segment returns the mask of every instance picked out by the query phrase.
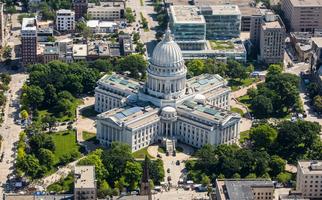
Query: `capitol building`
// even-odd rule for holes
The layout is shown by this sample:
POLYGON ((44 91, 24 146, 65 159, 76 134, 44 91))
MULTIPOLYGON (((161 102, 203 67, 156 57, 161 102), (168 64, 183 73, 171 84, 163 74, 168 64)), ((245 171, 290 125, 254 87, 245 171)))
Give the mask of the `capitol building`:
POLYGON ((157 44, 149 61, 149 65, 147 69, 147 80, 143 83, 118 74, 106 75, 98 81, 98 85, 95 90, 95 110, 101 113, 97 118, 97 138, 103 146, 110 146, 112 142, 117 141, 129 144, 133 152, 141 149, 157 142, 164 141, 170 149, 175 150, 176 142, 180 142, 199 148, 206 144, 211 144, 215 145, 224 144, 232 144, 237 142, 239 138, 239 131, 240 115, 229 111, 230 105, 230 89, 227 85, 227 83, 220 75, 205 74, 188 79, 186 77, 187 71, 180 48, 173 40, 169 30, 167 31, 162 41, 157 44))

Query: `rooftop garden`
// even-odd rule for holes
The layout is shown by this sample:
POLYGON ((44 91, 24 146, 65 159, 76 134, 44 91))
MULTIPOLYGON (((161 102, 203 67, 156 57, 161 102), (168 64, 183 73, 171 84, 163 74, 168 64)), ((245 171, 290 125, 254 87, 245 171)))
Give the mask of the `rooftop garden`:
POLYGON ((234 43, 230 41, 224 40, 212 40, 210 41, 211 47, 214 50, 224 50, 233 49, 234 47, 234 43))

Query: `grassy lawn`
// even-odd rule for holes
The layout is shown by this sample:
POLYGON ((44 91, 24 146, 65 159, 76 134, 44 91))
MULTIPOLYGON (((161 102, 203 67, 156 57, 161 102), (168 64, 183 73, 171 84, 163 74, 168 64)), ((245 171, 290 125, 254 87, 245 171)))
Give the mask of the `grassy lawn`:
POLYGON ((88 118, 96 117, 99 113, 94 110, 94 105, 90 106, 89 106, 81 109, 80 114, 81 115, 83 116, 81 117, 88 118))
POLYGON ((96 134, 91 132, 83 131, 82 134, 83 140, 86 141, 90 141, 95 140, 96 136, 96 134))
POLYGON ((235 107, 231 107, 231 112, 237 113, 241 115, 242 117, 244 114, 244 113, 242 109, 235 107))
POLYGON ((233 49, 234 47, 234 46, 233 42, 230 41, 226 41, 222 40, 224 41, 218 40, 212 40, 210 41, 211 47, 214 50, 224 50, 233 49))
POLYGON ((145 157, 146 156, 151 159, 155 158, 149 154, 147 150, 148 147, 146 147, 144 148, 139 150, 133 153, 134 158, 140 159, 144 159, 145 157))
POLYGON ((76 139, 76 132, 74 131, 61 131, 63 132, 52 133, 50 134, 52 137, 56 147, 54 153, 58 161, 60 157, 64 156, 62 155, 71 154, 69 153, 80 151, 80 146, 77 144, 76 139))
POLYGON ((49 192, 53 191, 59 193, 73 193, 74 182, 74 178, 72 174, 69 174, 65 179, 61 180, 58 182, 52 184, 47 187, 47 191, 49 192))
POLYGON ((165 154, 166 152, 165 147, 158 147, 158 152, 161 153, 165 154))
POLYGON ((250 108, 251 104, 250 103, 251 100, 249 96, 247 95, 246 95, 239 97, 238 100, 241 104, 242 103, 249 108, 250 108))
POLYGON ((259 79, 253 78, 249 78, 245 79, 241 79, 243 80, 237 79, 230 79, 228 83, 229 86, 231 87, 232 91, 236 91, 240 89, 241 86, 246 87, 252 84, 253 83, 254 83, 259 79))
POLYGON ((47 115, 54 116, 58 122, 62 122, 71 121, 75 119, 76 111, 78 105, 82 104, 82 100, 78 99, 76 99, 73 103, 73 105, 70 112, 71 113, 73 114, 71 116, 65 115, 59 116, 59 113, 54 109, 49 109, 39 110, 38 113, 38 117, 37 117, 35 122, 41 124, 43 118, 47 115))
POLYGON ((248 129, 247 131, 241 132, 240 135, 240 140, 239 141, 241 144, 245 142, 245 140, 249 139, 249 135, 250 131, 248 129))

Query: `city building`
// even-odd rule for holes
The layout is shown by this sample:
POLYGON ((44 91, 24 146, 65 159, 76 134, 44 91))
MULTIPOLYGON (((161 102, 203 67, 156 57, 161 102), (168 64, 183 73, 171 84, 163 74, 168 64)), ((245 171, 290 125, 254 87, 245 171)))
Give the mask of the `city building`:
POLYGON ((114 22, 106 21, 92 20, 90 20, 86 22, 88 28, 89 27, 93 33, 111 33, 117 30, 118 28, 118 24, 114 22))
POLYGON ((203 16, 199 14, 199 9, 195 6, 170 6, 170 27, 172 31, 174 39, 179 46, 180 46, 181 50, 201 50, 205 48, 206 38, 206 22, 203 16))
POLYGON ((203 59, 212 58, 226 62, 228 58, 229 59, 232 59, 242 63, 246 63, 247 59, 247 52, 245 47, 243 43, 240 39, 232 39, 230 40, 212 40, 206 41, 205 48, 204 50, 184 50, 183 49, 182 54, 185 60, 194 59, 203 59))
POLYGON ((74 199, 77 200, 95 200, 97 197, 96 179, 95 176, 95 166, 75 166, 74 173, 74 199))
POLYGON ((107 58, 112 55, 110 55, 110 51, 109 46, 110 42, 108 41, 97 40, 95 41, 91 41, 87 43, 87 60, 95 60, 100 58, 102 59, 107 58))
POLYGON ((56 43, 53 43, 45 45, 43 52, 43 57, 42 55, 43 59, 42 61, 45 65, 46 64, 52 61, 60 59, 59 58, 59 49, 57 44, 56 43))
POLYGON ((237 143, 239 136, 239 127, 240 115, 227 111, 230 107, 230 89, 224 79, 218 75, 204 74, 187 80, 186 75, 187 71, 180 48, 172 39, 170 31, 167 31, 163 40, 155 47, 152 57, 149 61, 150 64, 147 70, 147 79, 145 83, 141 83, 123 76, 114 74, 105 76, 98 81, 98 85, 95 91, 95 110, 103 113, 97 116, 97 138, 103 146, 109 146, 114 141, 118 141, 126 143, 131 146, 132 151, 136 151, 158 141, 165 141, 167 149, 175 150, 175 144, 177 140, 193 146, 199 148, 206 144, 228 144, 237 143))
POLYGON ((4 13, 4 3, 0 3, 0 47, 3 47, 5 44, 4 37, 5 39, 5 26, 6 28, 4 13))
POLYGON ((295 55, 294 57, 292 53, 288 55, 290 56, 290 58, 294 61, 306 62, 310 60, 312 55, 311 51, 312 47, 312 43, 311 39, 313 36, 314 35, 310 32, 291 32, 290 35, 290 39, 291 43, 295 50, 295 55))
POLYGON ((263 8, 263 6, 260 2, 260 4, 256 5, 256 1, 250 0, 192 0, 192 4, 193 4, 199 7, 213 5, 237 5, 239 8, 241 15, 241 31, 244 32, 250 32, 251 20, 252 17, 257 15, 257 12, 259 8, 263 8))
POLYGON ((56 29, 59 31, 73 31, 75 28, 75 12, 70 10, 63 9, 56 11, 56 29))
POLYGON ((88 4, 88 0, 73 0, 73 8, 75 12, 75 19, 77 22, 80 18, 84 17, 84 16, 87 12, 88 4))
POLYGON ((3 196, 3 200, 74 200, 74 195, 72 194, 62 194, 50 195, 38 193, 32 194, 25 194, 9 193, 5 193, 3 196))
POLYGON ((295 191, 291 191, 293 190, 289 191, 289 194, 280 194, 278 198, 278 200, 309 200, 308 198, 304 198, 301 192, 295 191))
POLYGON ((22 63, 24 66, 29 64, 33 64, 37 63, 37 43, 38 45, 37 38, 37 22, 36 18, 23 18, 22 22, 21 33, 21 43, 22 43, 21 47, 22 59, 22 63))
POLYGON ((284 14, 286 20, 285 22, 289 29, 289 31, 296 32, 314 32, 315 29, 322 29, 322 1, 320 0, 282 0, 281 3, 281 8, 284 14))
POLYGON ((126 56, 135 52, 133 45, 131 36, 128 34, 122 34, 124 35, 119 35, 119 37, 120 51, 122 56, 126 56))
POLYGON ((301 192, 304 198, 317 199, 321 199, 322 197, 322 167, 322 161, 298 161, 297 171, 296 188, 297 191, 301 192))
POLYGON ((260 45, 259 43, 260 51, 260 56, 259 60, 267 64, 282 63, 284 58, 285 47, 286 29, 280 17, 271 12, 266 12, 265 16, 262 22, 260 32, 260 45))
POLYGON ((88 3, 88 5, 87 14, 91 16, 91 19, 95 20, 108 21, 119 21, 124 15, 124 11, 125 7, 123 2, 112 1, 114 2, 101 2, 100 5, 96 5, 95 3, 88 3))
POLYGON ((72 48, 73 48, 72 53, 73 51, 73 60, 76 61, 80 61, 84 60, 83 61, 87 59, 88 52, 87 49, 88 49, 86 44, 74 44, 72 48))
POLYGON ((219 200, 262 200, 264 199, 269 200, 273 200, 274 198, 274 186, 272 181, 268 180, 264 180, 258 179, 259 180, 245 179, 240 179, 236 180, 232 179, 226 179, 222 180, 218 179, 216 181, 216 199, 219 200))
POLYGON ((217 39, 224 39, 239 38, 241 30, 241 14, 239 9, 238 6, 234 5, 218 5, 214 6, 201 6, 200 9, 200 13, 204 16, 206 23, 206 38, 210 40, 217 39))

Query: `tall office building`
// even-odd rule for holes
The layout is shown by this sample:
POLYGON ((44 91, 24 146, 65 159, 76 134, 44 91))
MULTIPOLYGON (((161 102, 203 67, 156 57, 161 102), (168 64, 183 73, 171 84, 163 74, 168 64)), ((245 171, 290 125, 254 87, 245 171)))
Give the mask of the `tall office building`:
POLYGON ((282 62, 284 57, 285 47, 286 30, 284 25, 282 21, 279 16, 274 14, 271 12, 267 12, 265 15, 264 19, 262 21, 260 32, 260 60, 265 63, 268 64, 280 63, 282 62))
POLYGON ((200 50, 205 49, 206 41, 206 23, 204 17, 198 13, 198 8, 195 6, 170 6, 170 27, 172 31, 175 40, 182 50, 200 50))
POLYGON ((201 6, 200 9, 200 13, 204 16, 206 23, 206 35, 207 39, 213 40, 214 39, 226 39, 237 38, 240 36, 241 28, 241 13, 237 5, 218 5, 216 6, 201 6))
POLYGON ((73 6, 75 13, 75 19, 76 21, 80 19, 81 17, 85 17, 83 16, 87 13, 88 5, 88 0, 74 0, 73 2, 73 6))
POLYGON ((320 0, 282 0, 281 5, 282 10, 286 19, 286 23, 292 32, 314 32, 315 29, 322 29, 322 1, 320 0))
POLYGON ((313 199, 321 199, 322 197, 322 161, 298 161, 297 171, 296 190, 301 192, 303 196, 303 197, 313 199))
POLYGON ((22 63, 24 66, 30 64, 35 64, 37 61, 37 22, 36 18, 23 18, 21 32, 22 52, 22 63))
POLYGON ((73 31, 75 28, 75 12, 70 10, 61 9, 56 12, 56 29, 59 31, 73 31))
POLYGON ((0 3, 0 47, 3 47, 4 45, 5 30, 5 26, 4 11, 3 13, 4 9, 4 4, 2 3, 0 3))

